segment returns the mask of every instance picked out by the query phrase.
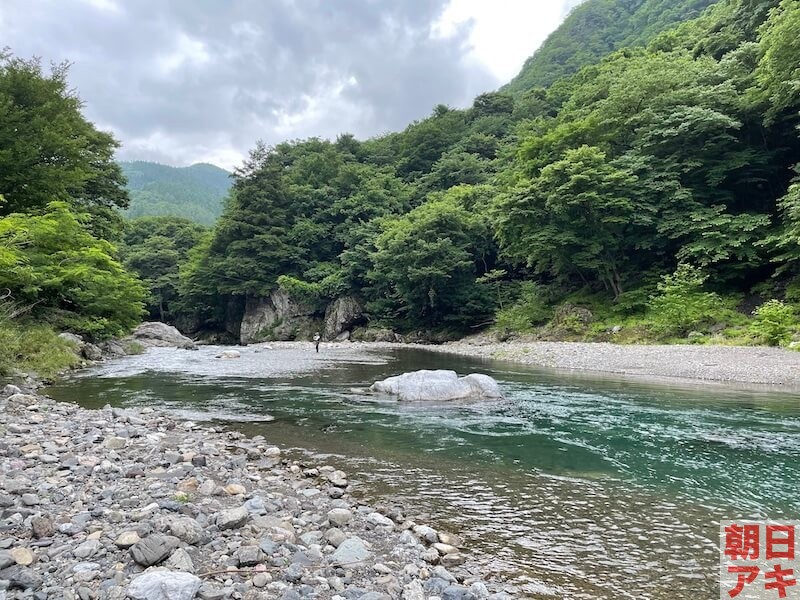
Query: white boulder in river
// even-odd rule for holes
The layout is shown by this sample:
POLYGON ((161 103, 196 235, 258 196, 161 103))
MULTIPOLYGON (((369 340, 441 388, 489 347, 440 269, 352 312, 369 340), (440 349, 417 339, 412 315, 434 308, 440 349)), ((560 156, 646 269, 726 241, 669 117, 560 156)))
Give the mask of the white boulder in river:
POLYGON ((471 374, 460 378, 455 371, 445 370, 420 370, 388 378, 372 384, 370 391, 397 396, 399 400, 408 401, 442 401, 466 399, 502 399, 503 395, 497 382, 491 377, 481 374, 471 374))

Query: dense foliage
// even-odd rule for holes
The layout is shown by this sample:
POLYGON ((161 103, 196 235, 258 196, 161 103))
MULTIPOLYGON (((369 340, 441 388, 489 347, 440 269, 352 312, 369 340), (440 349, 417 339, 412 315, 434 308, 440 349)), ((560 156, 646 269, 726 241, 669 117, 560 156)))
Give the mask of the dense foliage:
POLYGON ((224 201, 231 187, 230 173, 213 165, 200 163, 187 167, 178 168, 152 162, 135 161, 119 163, 127 180, 127 188, 130 195, 130 205, 124 214, 131 219, 146 216, 164 216, 181 217, 205 225, 212 225, 222 213, 224 201))

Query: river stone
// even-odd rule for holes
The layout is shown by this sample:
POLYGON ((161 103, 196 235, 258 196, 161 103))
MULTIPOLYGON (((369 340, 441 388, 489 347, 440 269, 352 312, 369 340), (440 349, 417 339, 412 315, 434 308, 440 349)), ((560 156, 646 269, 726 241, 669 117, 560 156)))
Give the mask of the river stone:
POLYGON ((353 517, 353 513, 349 509, 337 508, 328 512, 327 516, 330 523, 336 527, 342 527, 351 521, 353 517))
POLYGON ((173 520, 170 524, 170 530, 171 534, 188 544, 193 545, 199 545, 207 539, 207 534, 201 525, 195 520, 189 517, 184 517, 173 520))
POLYGON ((452 553, 448 553, 443 555, 440 559, 442 566, 449 567, 453 567, 461 565, 466 561, 465 557, 461 554, 457 552, 452 553))
POLYGON ((4 386, 2 393, 2 398, 8 398, 16 394, 21 394, 22 390, 18 386, 10 384, 4 386))
POLYGON ((82 349, 82 354, 87 360, 94 361, 98 361, 102 360, 103 356, 101 348, 94 344, 90 343, 86 343, 82 349))
POLYGON ((354 566, 368 559, 371 555, 363 540, 357 537, 350 537, 341 543, 336 550, 331 556, 331 563, 341 566, 354 566))
POLYGON ((130 552, 135 562, 145 567, 157 564, 161 562, 168 557, 179 544, 178 538, 160 534, 153 534, 136 543, 130 548, 130 552))
POLYGON ((59 338, 68 342, 73 345, 78 352, 80 352, 84 346, 85 342, 82 337, 73 333, 67 332, 63 332, 58 334, 59 338))
POLYGON ((17 563, 11 553, 5 550, 0 550, 0 570, 4 569, 17 563))
POLYGON ((38 404, 38 398, 33 395, 21 393, 15 393, 7 398, 7 402, 10 404, 17 404, 23 406, 32 406, 38 404))
POLYGON ((217 527, 221 530, 238 528, 244 525, 249 518, 250 514, 246 507, 239 507, 239 508, 223 511, 217 515, 216 520, 217 527))
POLYGON ((458 549, 455 547, 450 545, 437 542, 437 543, 432 544, 433 549, 434 548, 442 555, 457 553, 458 549))
POLYGON ((22 547, 14 547, 10 553, 16 564, 22 566, 28 566, 32 564, 35 560, 35 556, 29 549, 22 547))
POLYGON ((170 556, 164 565, 171 570, 190 573, 194 573, 194 564, 189 554, 182 548, 177 548, 170 556))
POLYGON ((415 580, 404 586, 402 594, 402 600, 426 600, 427 597, 423 588, 420 582, 415 580))
POLYGON ((424 525, 418 525, 413 528, 414 533, 418 535, 422 540, 430 544, 438 542, 439 540, 437 532, 432 528, 428 526, 424 525))
POLYGON ((236 350, 226 350, 217 355, 216 354, 216 358, 225 359, 237 359, 241 358, 241 353, 236 350))
POLYGON ((348 484, 345 473, 339 470, 334 470, 333 472, 329 473, 327 477, 331 484, 334 486, 342 488, 347 486, 348 484))
POLYGON ((125 549, 129 548, 140 541, 140 537, 136 531, 125 531, 120 534, 115 541, 115 545, 121 549, 125 549))
POLYGON ((458 536, 454 534, 439 531, 438 534, 439 541, 444 544, 457 547, 462 547, 463 543, 462 539, 458 536))
POLYGON ((96 539, 90 539, 76 547, 73 553, 75 557, 83 560, 91 557, 100 549, 101 545, 96 539))
POLYGON ((127 440, 121 437, 111 437, 106 440, 105 445, 108 448, 112 450, 118 450, 124 448, 127 444, 127 440))
POLYGON ((31 519, 31 526, 33 534, 35 538, 48 538, 55 534, 55 530, 52 519, 43 515, 41 516, 36 516, 31 519))
POLYGON ((229 484, 223 488, 226 494, 231 495, 242 495, 248 493, 245 487, 239 484, 229 484))
POLYGON ((8 582, 7 585, 8 589, 33 590, 40 588, 43 583, 43 579, 34 570, 17 565, 3 570, 0 576, 8 582))
POLYGON ((472 374, 459 378, 455 371, 443 370, 420 370, 389 378, 376 382, 369 389, 374 392, 395 396, 402 401, 446 401, 470 399, 496 399, 504 397, 496 381, 487 375, 477 374, 472 374))
POLYGON ((150 571, 135 578, 128 587, 127 592, 128 596, 135 600, 192 600, 200 589, 202 583, 200 579, 192 574, 174 571, 150 571))
POLYGON ((234 557, 239 567, 248 567, 257 565, 262 560, 263 556, 261 549, 257 546, 242 546, 235 552, 234 557))
POLYGON ((340 529, 334 527, 329 529, 324 536, 325 540, 334 547, 338 547, 341 543, 347 539, 346 534, 340 529))
POLYGON ((371 512, 367 518, 368 522, 374 525, 383 527, 387 527, 394 528, 394 522, 387 517, 377 512, 371 512))

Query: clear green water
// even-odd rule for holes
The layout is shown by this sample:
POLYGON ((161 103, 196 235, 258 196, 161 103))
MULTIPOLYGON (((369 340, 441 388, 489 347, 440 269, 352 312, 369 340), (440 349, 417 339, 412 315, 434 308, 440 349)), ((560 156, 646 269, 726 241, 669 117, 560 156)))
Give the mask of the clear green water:
POLYGON ((798 518, 800 506, 800 395, 711 388, 651 386, 636 382, 593 379, 524 369, 518 366, 408 350, 365 352, 339 347, 316 355, 305 349, 262 351, 244 350, 241 361, 214 361, 215 347, 193 352, 165 349, 111 363, 50 388, 51 396, 93 407, 105 405, 158 406, 195 419, 218 420, 250 434, 261 434, 310 461, 323 460, 342 466, 360 485, 360 493, 374 503, 399 504, 410 514, 462 535, 485 575, 511 582, 518 594, 538 598, 717 598, 718 522, 724 518, 798 518), (377 379, 418 368, 451 368, 461 373, 486 372, 499 380, 507 397, 504 401, 478 404, 401 404, 368 396, 363 389, 377 379), (274 423, 257 422, 265 413, 275 417, 274 423))

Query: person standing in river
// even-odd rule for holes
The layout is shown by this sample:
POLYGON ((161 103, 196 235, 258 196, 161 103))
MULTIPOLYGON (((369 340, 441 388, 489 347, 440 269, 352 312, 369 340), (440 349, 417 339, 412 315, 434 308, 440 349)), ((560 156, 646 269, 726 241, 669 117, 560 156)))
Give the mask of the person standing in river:
POLYGON ((316 332, 313 337, 313 340, 315 344, 315 348, 317 353, 319 352, 319 348, 321 339, 321 336, 319 332, 316 332))

